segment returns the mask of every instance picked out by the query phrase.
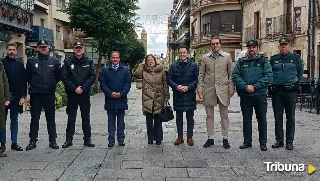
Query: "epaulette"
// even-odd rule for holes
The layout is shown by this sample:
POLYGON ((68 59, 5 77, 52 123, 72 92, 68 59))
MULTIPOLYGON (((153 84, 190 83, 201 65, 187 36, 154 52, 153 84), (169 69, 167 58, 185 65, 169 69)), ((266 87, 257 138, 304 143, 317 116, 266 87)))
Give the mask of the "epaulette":
POLYGON ((291 53, 295 55, 297 55, 295 56, 302 57, 300 55, 294 52, 291 53))
POLYGON ((272 56, 270 57, 272 58, 278 56, 280 54, 276 54, 272 56))

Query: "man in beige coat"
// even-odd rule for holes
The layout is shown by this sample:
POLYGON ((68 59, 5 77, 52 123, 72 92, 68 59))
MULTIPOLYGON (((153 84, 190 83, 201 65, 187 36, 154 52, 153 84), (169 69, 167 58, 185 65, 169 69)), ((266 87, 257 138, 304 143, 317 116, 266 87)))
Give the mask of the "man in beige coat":
POLYGON ((203 99, 203 105, 205 106, 207 117, 206 119, 207 123, 208 141, 202 146, 205 148, 209 147, 214 144, 213 134, 214 132, 214 106, 217 106, 219 104, 220 115, 221 119, 221 124, 223 139, 223 147, 228 150, 230 147, 228 140, 228 128, 229 124, 228 113, 228 107, 230 104, 230 99, 234 93, 234 85, 232 81, 232 69, 233 71, 231 55, 221 50, 221 42, 219 38, 212 38, 211 43, 212 52, 206 54, 201 58, 201 62, 198 80, 198 87, 197 91, 200 99, 203 99))

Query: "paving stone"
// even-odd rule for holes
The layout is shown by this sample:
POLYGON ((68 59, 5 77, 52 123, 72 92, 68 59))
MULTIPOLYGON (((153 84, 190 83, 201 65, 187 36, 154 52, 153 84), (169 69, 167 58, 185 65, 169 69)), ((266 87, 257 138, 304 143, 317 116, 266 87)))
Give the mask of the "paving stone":
POLYGON ((143 160, 139 161, 123 161, 122 164, 121 168, 130 168, 134 169, 151 168, 162 168, 164 167, 164 163, 160 161, 152 161, 143 160))
POLYGON ((169 160, 164 162, 166 163, 164 164, 166 168, 204 168, 208 167, 208 165, 206 161, 202 160, 169 160))
POLYGON ((171 178, 180 177, 188 177, 188 174, 186 169, 184 168, 145 168, 147 169, 143 169, 142 176, 142 178, 146 179, 153 178, 158 178, 158 177, 162 178, 173 177, 171 178))
POLYGON ((141 174, 142 170, 140 169, 100 169, 97 175, 96 174, 96 178, 126 178, 130 179, 135 178, 141 178, 141 174))
POLYGON ((186 169, 188 170, 189 177, 197 178, 206 177, 235 177, 236 175, 231 168, 225 167, 213 167, 211 168, 190 168, 186 169))

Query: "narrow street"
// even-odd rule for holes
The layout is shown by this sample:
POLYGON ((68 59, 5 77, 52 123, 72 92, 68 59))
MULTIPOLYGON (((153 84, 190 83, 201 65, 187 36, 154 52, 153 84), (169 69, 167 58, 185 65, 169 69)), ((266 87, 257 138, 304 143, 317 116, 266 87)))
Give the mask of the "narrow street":
MULTIPOLYGON (((239 105, 239 99, 236 94, 232 99, 230 110, 230 118, 229 137, 231 148, 226 151, 222 146, 222 139, 220 125, 220 118, 218 110, 215 111, 215 146, 206 149, 202 147, 207 138, 206 134, 205 111, 203 106, 199 104, 195 116, 195 146, 191 147, 186 144, 178 146, 173 145, 177 135, 174 120, 163 124, 164 132, 164 143, 159 146, 147 144, 145 118, 142 114, 141 93, 133 82, 129 97, 129 109, 126 116, 126 147, 120 147, 116 146, 110 150, 107 146, 107 115, 103 108, 105 95, 101 94, 92 97, 91 123, 93 136, 92 141, 96 144, 96 148, 87 148, 83 146, 80 111, 79 110, 74 145, 67 149, 62 149, 61 146, 65 140, 65 133, 67 118, 64 108, 57 110, 56 115, 59 150, 53 150, 48 147, 48 140, 46 124, 43 112, 41 120, 38 147, 31 151, 18 152, 7 150, 8 157, 0 159, 0 180, 64 180, 68 181, 75 180, 127 181, 131 180, 138 181, 142 180, 155 181, 200 181, 223 180, 303 180, 320 180, 320 173, 316 171, 313 175, 308 175, 307 171, 296 173, 267 172, 267 167, 264 162, 273 162, 303 164, 311 164, 320 170, 320 140, 320 131, 319 116, 310 113, 306 110, 296 109, 296 134, 293 151, 288 151, 284 148, 275 150, 270 147, 274 142, 274 123, 272 107, 270 100, 268 106, 268 151, 264 152, 260 151, 258 139, 257 124, 255 118, 253 125, 253 147, 246 150, 240 150, 238 146, 242 144, 242 117, 239 105)), ((28 138, 30 118, 30 114, 27 112, 19 116, 19 144, 25 148, 29 142, 28 138)), ((7 131, 7 149, 10 148, 10 131, 7 131)), ((6 129, 10 128, 9 120, 6 129)))

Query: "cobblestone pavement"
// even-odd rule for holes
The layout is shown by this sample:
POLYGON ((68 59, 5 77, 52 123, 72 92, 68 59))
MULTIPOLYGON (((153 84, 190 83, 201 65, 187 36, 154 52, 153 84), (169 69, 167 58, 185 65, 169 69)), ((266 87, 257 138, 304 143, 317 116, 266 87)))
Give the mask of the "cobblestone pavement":
MULTIPOLYGON (((284 163, 311 164, 320 170, 320 131, 319 116, 304 111, 296 110, 296 134, 295 147, 293 151, 288 151, 283 148, 275 150, 270 147, 274 140, 274 121, 271 103, 268 104, 268 151, 262 152, 259 148, 257 126, 256 120, 253 121, 253 147, 246 150, 240 150, 238 146, 242 144, 242 118, 239 105, 239 98, 234 95, 230 109, 230 116, 229 139, 232 147, 226 151, 222 146, 222 140, 218 109, 215 113, 215 137, 216 145, 206 149, 202 147, 207 138, 206 134, 205 111, 200 103, 195 114, 195 146, 191 147, 186 144, 178 146, 172 145, 176 138, 176 132, 175 121, 163 124, 164 132, 164 143, 159 146, 147 144, 145 118, 141 112, 141 93, 133 83, 129 98, 129 109, 126 116, 126 147, 120 147, 116 146, 110 150, 107 146, 107 113, 103 110, 104 98, 102 94, 92 97, 91 123, 93 136, 92 140, 96 144, 96 148, 88 148, 83 146, 80 115, 77 124, 74 145, 67 149, 62 149, 61 146, 65 140, 66 119, 65 108, 57 110, 56 115, 59 150, 53 150, 48 147, 48 139, 45 119, 43 113, 41 121, 38 147, 31 151, 18 152, 7 150, 8 157, 0 159, 0 180, 71 180, 138 181, 144 180, 153 181, 200 181, 223 180, 320 180, 320 172, 308 175, 306 171, 301 173, 267 172, 266 161, 284 163)), ((30 114, 27 112, 20 116, 19 132, 19 143, 25 148, 28 143, 28 138, 30 114)), ((11 146, 9 130, 7 140, 7 149, 11 146)), ((6 127, 9 128, 9 122, 6 127)))

